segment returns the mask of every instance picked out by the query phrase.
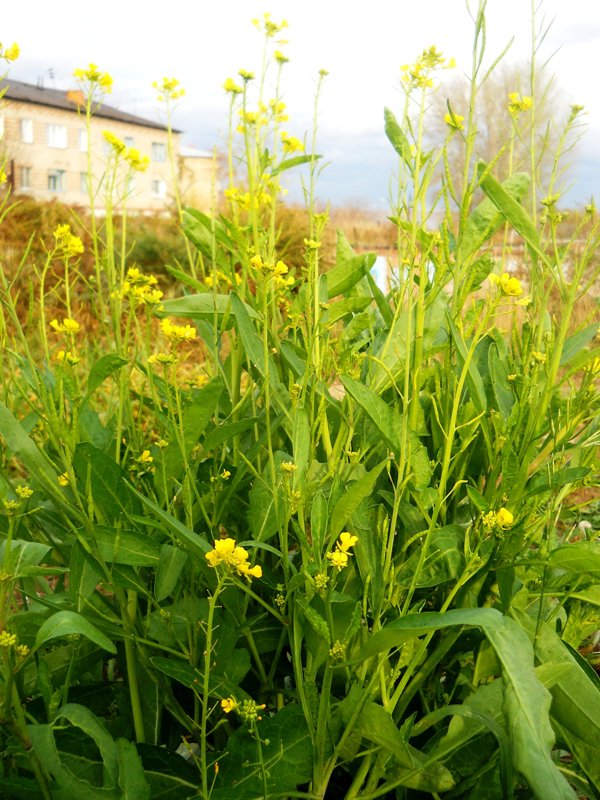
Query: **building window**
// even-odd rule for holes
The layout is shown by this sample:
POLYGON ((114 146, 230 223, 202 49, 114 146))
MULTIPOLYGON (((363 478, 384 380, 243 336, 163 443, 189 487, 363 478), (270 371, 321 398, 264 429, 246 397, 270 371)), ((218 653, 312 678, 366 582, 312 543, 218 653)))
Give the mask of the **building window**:
POLYGON ((127 148, 130 148, 134 146, 134 138, 130 136, 125 136, 124 139, 124 143, 127 148))
POLYGON ((151 146, 151 155, 152 161, 159 162, 164 162, 167 160, 166 147, 164 143, 159 143, 153 142, 151 146))
POLYGON ((21 166, 19 174, 20 178, 20 189, 31 189, 31 167, 27 166, 21 166))
POLYGON ((48 191, 55 193, 60 193, 66 191, 66 170, 52 169, 48 171, 48 191))
POLYGON ((79 150, 82 152, 88 152, 88 133, 86 129, 80 129, 79 132, 79 150))
POLYGON ((48 124, 47 127, 47 144, 51 147, 65 149, 67 148, 67 128, 63 125, 48 124))
POLYGON ((161 179, 152 180, 151 186, 151 190, 153 197, 161 199, 165 199, 167 194, 167 189, 166 182, 161 179))
POLYGON ((22 142, 30 144, 34 143, 33 123, 32 119, 20 119, 20 137, 22 142))

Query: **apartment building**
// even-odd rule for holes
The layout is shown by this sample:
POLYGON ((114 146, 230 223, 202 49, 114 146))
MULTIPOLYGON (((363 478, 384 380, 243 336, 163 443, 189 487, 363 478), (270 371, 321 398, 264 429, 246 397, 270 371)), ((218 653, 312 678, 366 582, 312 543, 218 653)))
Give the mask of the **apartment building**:
MULTIPOLYGON (((64 203, 85 208, 90 206, 88 186, 88 147, 92 157, 94 204, 100 211, 105 204, 113 149, 104 134, 106 130, 124 143, 127 148, 135 148, 143 159, 148 158, 148 167, 143 171, 135 171, 125 166, 117 170, 115 196, 124 198, 129 210, 143 212, 161 212, 173 198, 172 169, 168 156, 168 129, 162 124, 124 112, 105 104, 100 105, 92 115, 89 142, 86 126, 84 98, 80 90, 65 91, 28 84, 8 78, 0 82, 0 91, 5 90, 0 106, 0 155, 5 161, 5 172, 15 194, 27 194, 39 200, 57 199, 64 203)), ((210 179, 212 160, 208 153, 201 164, 196 160, 195 178, 191 187, 195 199, 206 199, 206 208, 210 201, 210 179), (200 186, 206 176, 207 186, 200 186)), ((183 169, 189 184, 189 169, 185 168, 186 156, 179 156, 181 131, 173 131, 173 147, 179 169, 183 169)))

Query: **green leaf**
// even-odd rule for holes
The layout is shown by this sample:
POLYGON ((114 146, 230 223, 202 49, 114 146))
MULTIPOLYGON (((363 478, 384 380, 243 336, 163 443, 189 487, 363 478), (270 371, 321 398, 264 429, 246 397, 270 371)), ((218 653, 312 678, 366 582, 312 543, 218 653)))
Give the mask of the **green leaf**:
MULTIPOLYGON (((163 308, 155 314, 160 317, 169 316, 174 316, 212 322, 216 318, 220 324, 225 317, 232 317, 232 321, 236 317, 237 309, 232 304, 232 294, 217 294, 208 291, 203 293, 165 300, 162 304, 163 308)), ((260 315, 250 306, 243 302, 242 306, 247 317, 253 319, 259 319, 260 315)))
POLYGON ((480 187, 514 228, 523 238, 534 256, 539 256, 546 262, 545 256, 541 250, 538 233, 534 223, 520 203, 491 174, 487 173, 488 166, 485 162, 479 161, 477 167, 480 178, 480 187))
POLYGON ((306 164, 315 162, 322 158, 322 156, 317 154, 306 154, 284 160, 271 171, 271 177, 274 177, 292 168, 306 164))
POLYGON ((108 455, 87 442, 80 442, 76 447, 73 456, 73 467, 84 495, 90 490, 98 516, 103 521, 114 522, 135 512, 138 503, 133 503, 125 484, 126 474, 122 468, 108 455))
POLYGON ((145 777, 141 760, 133 743, 123 738, 116 739, 117 749, 117 757, 119 772, 118 785, 122 791, 122 800, 151 800, 150 787, 145 777))
POLYGON ((107 651, 116 655, 116 647, 108 638, 83 616, 72 611, 64 610, 55 613, 43 623, 36 635, 34 648, 37 649, 47 642, 55 638, 73 635, 80 635, 107 651))
POLYGON ((208 541, 186 526, 174 517, 166 512, 149 498, 138 492, 130 485, 128 485, 130 490, 152 514, 155 517, 163 523, 167 530, 171 532, 180 543, 186 547, 189 551, 202 558, 208 552, 212 549, 208 541))
POLYGON ((0 433, 11 453, 19 459, 36 479, 45 486, 46 490, 52 495, 61 495, 57 482, 57 472, 38 448, 22 425, 4 404, 0 402, 0 433))
POLYGON ((410 144, 407 138, 393 113, 389 108, 384 109, 385 132, 388 139, 396 152, 403 160, 412 173, 412 169, 413 161, 410 144))
POLYGON ((147 535, 137 531, 112 528, 98 525, 94 529, 94 537, 99 553, 104 560, 109 563, 125 564, 133 566, 157 566, 159 562, 159 555, 160 545, 147 535))
POLYGON ((185 759, 163 747, 137 743, 136 748, 141 758, 146 778, 151 788, 151 797, 155 800, 186 800, 197 797, 198 789, 198 773, 196 767, 189 763, 185 759))
POLYGON ((310 427, 307 414, 304 408, 296 408, 293 420, 292 438, 294 462, 296 469, 293 476, 293 490, 304 483, 305 475, 309 460, 311 441, 310 427))
POLYGON ((464 530, 457 524, 446 526, 432 532, 429 541, 429 547, 424 563, 420 564, 421 557, 420 548, 411 555, 402 565, 397 574, 396 580, 399 586, 410 586, 413 582, 416 587, 424 587, 437 586, 444 582, 457 579, 461 574, 465 564, 464 553, 464 530), (418 567, 418 573, 415 579, 415 572, 418 567))
POLYGON ((363 737, 393 753, 401 766, 412 768, 415 764, 413 756, 401 732, 394 722, 390 714, 381 706, 373 702, 367 702, 361 712, 356 724, 357 729, 363 737))
POLYGON ((388 463, 386 459, 361 478, 350 485, 334 506, 330 522, 330 535, 332 540, 336 538, 343 529, 347 521, 348 521, 364 499, 372 495, 374 487, 379 476, 388 463))
POLYGON ((598 331, 598 327, 595 323, 576 332, 567 338, 564 343, 561 355, 560 362, 561 367, 566 365, 586 347, 594 338, 598 331))
POLYGON ((488 353, 488 361, 489 373, 493 392, 498 410, 506 420, 509 417, 515 402, 515 397, 508 381, 508 367, 505 359, 501 358, 496 344, 492 343, 489 348, 488 353))
POLYGON ((173 591, 179 580, 182 571, 187 561, 188 557, 187 553, 181 549, 164 543, 161 548, 159 561, 156 572, 154 587, 154 591, 155 599, 160 602, 170 595, 173 591))
POLYGON ((466 364, 468 363, 466 377, 466 381, 469 391, 472 400, 478 413, 486 412, 487 408, 487 399, 482 378, 477 368, 473 354, 469 354, 467 347, 453 321, 449 308, 446 311, 448 325, 457 351, 457 358, 460 371, 464 370, 466 364))
POLYGON ((331 325, 348 315, 362 311, 371 304, 372 300, 369 296, 358 296, 356 297, 351 297, 332 303, 329 308, 322 317, 323 324, 331 325))
POLYGON ((376 255, 372 253, 356 255, 347 241, 342 231, 338 229, 337 237, 336 266, 325 274, 327 293, 329 299, 345 293, 371 271, 376 259, 376 255))
POLYGON ((219 425, 208 431, 202 442, 203 452, 208 453, 214 451, 223 444, 231 440, 238 435, 251 429, 257 421, 257 417, 249 417, 227 424, 219 425))
POLYGON ((549 562, 553 567, 570 571, 576 575, 585 574, 590 574, 596 578, 600 578, 600 544, 596 542, 576 542, 557 548, 550 553, 548 558, 549 562))
POLYGON ((401 416, 388 404, 371 389, 360 382, 346 375, 342 375, 341 380, 347 391, 374 423, 386 441, 389 448, 396 453, 400 453, 400 433, 402 426, 401 416))
MULTIPOLYGON (((467 219, 461 239, 460 254, 463 260, 478 252, 486 241, 495 233, 504 221, 505 217, 491 198, 484 198, 480 204, 472 211, 467 219)), ((502 189, 517 202, 520 202, 527 192, 530 181, 529 176, 525 173, 515 173, 501 183, 502 189)))
POLYGON ((0 563, 4 572, 10 574, 13 579, 19 578, 26 574, 29 567, 35 566, 39 565, 41 561, 45 559, 52 547, 41 543, 21 540, 13 540, 10 544, 10 551, 7 558, 5 554, 7 542, 3 540, 0 544, 0 563))
POLYGON ((513 746, 515 767, 526 779, 538 800, 574 800, 575 796, 550 755, 555 738, 549 719, 551 695, 538 679, 533 668, 533 648, 524 631, 511 619, 490 608, 450 610, 444 613, 426 612, 411 615, 395 620, 374 635, 362 648, 361 660, 379 652, 399 646, 413 636, 458 625, 474 626, 482 629, 494 649, 502 667, 504 690, 504 714, 513 746))
POLYGON ((93 364, 88 375, 87 386, 87 398, 108 378, 128 363, 127 359, 122 358, 116 354, 110 353, 103 356, 93 364))

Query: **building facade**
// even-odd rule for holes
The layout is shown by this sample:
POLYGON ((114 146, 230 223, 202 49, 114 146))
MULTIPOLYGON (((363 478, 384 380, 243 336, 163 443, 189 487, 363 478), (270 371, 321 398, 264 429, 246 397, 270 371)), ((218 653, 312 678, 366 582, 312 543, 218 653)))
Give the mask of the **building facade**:
MULTIPOLYGON (((26 194, 43 201, 56 199, 63 203, 84 208, 90 208, 90 194, 88 182, 89 164, 91 159, 93 206, 101 212, 107 202, 107 191, 111 193, 111 204, 140 212, 161 212, 173 201, 173 176, 168 149, 168 130, 163 125, 119 110, 103 104, 94 110, 88 135, 86 124, 84 97, 80 91, 64 91, 36 86, 9 79, 0 82, 0 92, 5 91, 0 106, 0 155, 7 178, 14 194, 26 194), (128 153, 138 153, 143 164, 147 158, 147 167, 143 170, 133 169, 128 161, 121 158, 119 166, 115 168, 115 149, 107 139, 105 131, 123 143, 128 153)), ((180 155, 180 131, 172 131, 172 142, 177 170, 185 160, 180 155)), ((205 187, 192 186, 195 195, 210 197, 210 185, 205 187)), ((207 153, 206 164, 212 161, 207 153)))

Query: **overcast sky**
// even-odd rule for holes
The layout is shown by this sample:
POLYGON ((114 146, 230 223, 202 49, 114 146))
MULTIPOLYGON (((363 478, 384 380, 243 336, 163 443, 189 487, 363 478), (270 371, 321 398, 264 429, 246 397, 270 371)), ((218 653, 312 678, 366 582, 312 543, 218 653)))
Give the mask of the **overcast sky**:
MULTIPOLYGON (((150 83, 165 76, 177 77, 187 90, 175 114, 174 124, 184 131, 184 143, 204 149, 222 146, 228 105, 221 84, 241 68, 258 71, 261 39, 249 20, 269 11, 275 20, 288 20, 284 90, 290 114, 289 131, 301 139, 310 127, 316 76, 322 67, 330 72, 323 91, 319 150, 331 164, 323 173, 319 191, 321 199, 384 208, 394 156, 382 133, 383 106, 400 109, 399 68, 432 44, 457 62, 457 72, 468 72, 473 28, 465 0, 301 0, 210 0, 102 0, 93 4, 79 0, 30 1, 10 4, 3 13, 2 43, 19 42, 22 54, 9 73, 16 79, 63 89, 73 85, 72 71, 93 61, 115 78, 114 92, 107 102, 129 112, 156 119, 158 106, 150 83)), ((565 102, 585 105, 589 131, 579 149, 570 199, 581 202, 600 191, 600 93, 598 89, 598 55, 600 51, 600 1, 590 0, 543 0, 536 20, 553 23, 539 53, 542 61, 554 53, 551 65, 564 92, 565 102)), ((527 59, 531 48, 531 0, 487 0, 488 57, 497 56, 514 36, 508 59, 517 62, 527 59)), ((469 2, 474 11, 478 1, 469 2)))

